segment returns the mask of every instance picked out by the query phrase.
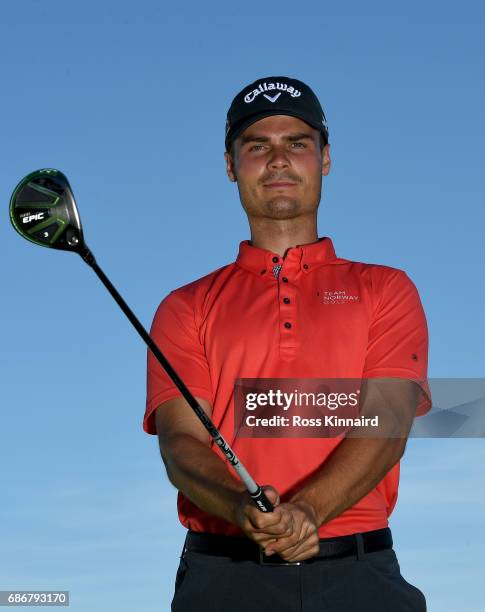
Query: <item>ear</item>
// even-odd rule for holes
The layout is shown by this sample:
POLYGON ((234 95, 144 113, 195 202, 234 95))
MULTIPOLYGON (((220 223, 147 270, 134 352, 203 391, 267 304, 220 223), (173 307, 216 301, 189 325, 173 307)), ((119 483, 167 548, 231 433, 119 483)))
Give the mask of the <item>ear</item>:
POLYGON ((329 174, 331 166, 330 151, 330 144, 326 144, 322 152, 322 174, 323 176, 327 176, 329 174))
POLYGON ((231 182, 237 182, 237 179, 235 171, 235 165, 233 157, 230 154, 226 152, 225 151, 224 156, 226 163, 226 170, 228 177, 231 182))

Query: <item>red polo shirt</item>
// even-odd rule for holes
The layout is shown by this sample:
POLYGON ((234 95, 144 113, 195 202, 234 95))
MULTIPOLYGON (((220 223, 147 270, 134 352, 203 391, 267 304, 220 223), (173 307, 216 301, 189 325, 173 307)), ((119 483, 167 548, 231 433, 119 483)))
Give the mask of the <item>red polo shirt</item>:
MULTIPOLYGON (((330 238, 322 238, 318 242, 289 249, 284 259, 272 252, 251 246, 249 241, 242 241, 236 261, 170 293, 158 307, 151 330, 152 336, 193 394, 210 402, 213 407, 212 420, 256 481, 262 484, 272 484, 282 495, 292 490, 323 463, 342 438, 239 438, 234 436, 234 383, 237 378, 349 378, 396 377, 418 380, 423 391, 417 414, 423 414, 431 407, 426 379, 428 342, 426 320, 416 288, 403 271, 385 266, 361 263, 337 258, 330 238)), ((353 506, 319 529, 320 538, 385 528, 397 499, 399 476, 398 463, 371 492, 353 506)), ((155 435, 154 412, 161 404, 181 394, 149 352, 148 359, 147 399, 144 430, 155 435)), ((235 535, 242 534, 235 526, 204 512, 179 492, 178 509, 181 523, 192 530, 235 535)), ((212 445, 213 451, 222 456, 218 448, 212 445)))

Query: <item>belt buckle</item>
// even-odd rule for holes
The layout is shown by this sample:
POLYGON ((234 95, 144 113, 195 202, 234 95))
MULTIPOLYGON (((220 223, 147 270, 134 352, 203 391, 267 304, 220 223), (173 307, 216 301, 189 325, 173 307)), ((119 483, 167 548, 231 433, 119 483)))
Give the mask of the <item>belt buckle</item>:
POLYGON ((286 561, 277 555, 276 555, 281 561, 270 560, 273 558, 273 555, 269 556, 265 556, 263 548, 259 548, 259 564, 266 566, 300 566, 303 562, 290 562, 286 561))

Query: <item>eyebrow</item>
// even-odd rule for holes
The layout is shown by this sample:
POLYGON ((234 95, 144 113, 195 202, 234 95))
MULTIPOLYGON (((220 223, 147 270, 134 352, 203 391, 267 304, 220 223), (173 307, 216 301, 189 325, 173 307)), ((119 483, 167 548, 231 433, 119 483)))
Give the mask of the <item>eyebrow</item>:
MULTIPOLYGON (((270 141, 270 137, 253 135, 244 135, 240 137, 241 146, 249 142, 257 142, 266 143, 270 141)), ((300 133, 295 133, 284 136, 283 139, 290 142, 294 142, 299 141, 305 139, 312 139, 311 135, 307 133, 302 132, 300 133)))

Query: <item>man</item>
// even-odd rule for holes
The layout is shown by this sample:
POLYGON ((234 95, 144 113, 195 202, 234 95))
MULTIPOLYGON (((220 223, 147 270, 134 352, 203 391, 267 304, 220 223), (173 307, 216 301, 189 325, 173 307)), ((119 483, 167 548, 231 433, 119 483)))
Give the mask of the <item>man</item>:
POLYGON ((228 178, 236 183, 251 231, 251 240, 241 242, 237 261, 176 290, 164 299, 155 316, 151 334, 256 481, 270 484, 264 489, 275 510, 264 514, 257 509, 190 408, 150 354, 148 358, 148 392, 144 428, 150 434, 158 433, 161 453, 170 481, 177 487, 179 520, 189 529, 177 576, 172 610, 383 611, 426 610, 424 595, 401 577, 387 521, 396 503, 400 461, 414 416, 426 412, 430 406, 427 382, 427 328, 417 291, 404 272, 384 266, 359 263, 337 258, 330 238, 317 238, 317 211, 321 196, 322 176, 328 176, 331 165, 327 123, 319 101, 307 84, 285 77, 267 77, 247 86, 234 98, 227 116, 225 158, 228 178), (380 436, 372 436, 371 427, 348 430, 347 435, 330 438, 275 437, 259 438, 238 437, 234 422, 234 384, 239 379, 363 379, 361 413, 380 417, 380 436))

